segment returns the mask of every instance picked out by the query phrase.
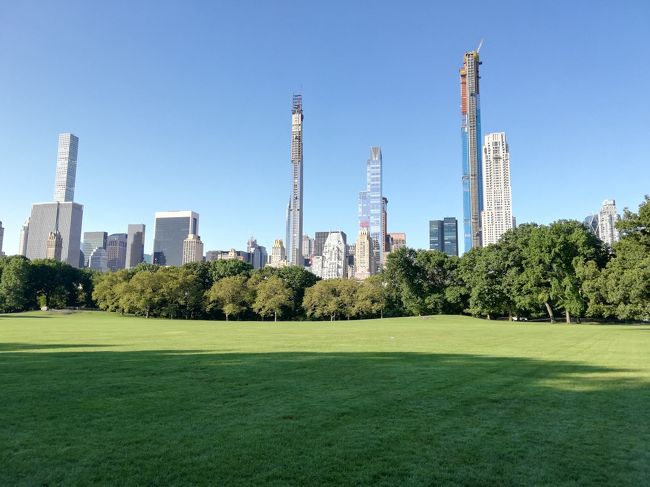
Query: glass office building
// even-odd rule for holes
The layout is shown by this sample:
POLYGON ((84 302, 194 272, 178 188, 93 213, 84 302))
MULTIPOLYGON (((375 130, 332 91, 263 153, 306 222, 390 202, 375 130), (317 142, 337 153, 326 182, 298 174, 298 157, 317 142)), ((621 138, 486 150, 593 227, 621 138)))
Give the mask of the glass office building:
POLYGON ((198 213, 191 211, 172 211, 168 212, 157 212, 155 215, 154 246, 153 263, 165 266, 178 266, 182 265, 183 253, 183 243, 189 234, 198 234, 198 227, 199 217, 198 213))
POLYGON ((458 256, 458 228, 457 219, 452 217, 447 217, 442 220, 433 220, 429 222, 429 248, 432 250, 437 250, 451 256, 458 256))

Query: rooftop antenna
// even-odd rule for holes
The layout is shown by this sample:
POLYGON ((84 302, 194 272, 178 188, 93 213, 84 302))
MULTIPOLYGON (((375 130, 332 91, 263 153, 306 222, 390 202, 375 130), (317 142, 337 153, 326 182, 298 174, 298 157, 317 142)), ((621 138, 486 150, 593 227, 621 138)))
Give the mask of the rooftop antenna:
POLYGON ((483 37, 480 41, 480 42, 476 51, 478 55, 478 53, 479 53, 484 41, 483 37))

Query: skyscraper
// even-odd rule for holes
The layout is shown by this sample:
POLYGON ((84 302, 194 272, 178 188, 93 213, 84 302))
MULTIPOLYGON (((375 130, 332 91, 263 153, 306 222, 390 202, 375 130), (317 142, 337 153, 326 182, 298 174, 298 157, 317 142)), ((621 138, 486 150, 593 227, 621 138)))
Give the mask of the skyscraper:
POLYGON ((367 173, 366 190, 359 193, 359 224, 360 228, 367 228, 370 236, 373 241, 373 257, 375 260, 375 268, 379 269, 382 263, 386 237, 385 232, 385 206, 382 191, 382 155, 380 146, 371 147, 370 157, 367 161, 367 173))
POLYGON ((18 255, 25 256, 27 255, 27 244, 29 233, 29 226, 30 218, 28 217, 22 226, 20 231, 19 242, 18 255))
POLYGON ((480 63, 478 50, 466 52, 464 56, 464 66, 460 70, 461 112, 461 128, 463 161, 462 166, 463 206, 464 250, 467 251, 474 247, 482 246, 481 221, 481 213, 483 209, 482 179, 482 170, 480 146, 481 134, 479 82, 479 67, 480 63))
POLYGON ((106 247, 108 259, 108 263, 107 263, 109 270, 114 271, 124 269, 126 265, 127 243, 128 236, 125 232, 108 235, 106 247))
MULTIPOLYGON (((390 241, 387 228, 387 210, 388 200, 386 197, 382 197, 382 233, 384 237, 384 254, 390 253, 390 241)), ((382 264, 383 265, 385 261, 385 256, 382 264)))
POLYGON ((182 265, 183 255, 183 243, 190 233, 198 236, 199 221, 199 217, 198 213, 191 211, 170 211, 155 213, 154 244, 153 264, 166 266, 178 266, 182 265))
POLYGON ((2 227, 2 223, 0 220, 0 257, 3 256, 3 250, 2 252, 3 244, 4 232, 4 228, 2 227))
POLYGON ((373 254, 374 246, 367 228, 364 227, 360 228, 355 248, 354 259, 354 264, 355 268, 354 273, 354 278, 361 280, 365 279, 375 273, 375 260, 373 254))
POLYGON ((249 262, 253 267, 254 269, 258 269, 262 268, 266 265, 268 257, 267 252, 265 247, 258 244, 255 238, 251 236, 247 243, 247 252, 249 255, 249 262))
POLYGON ((432 250, 437 250, 451 256, 458 256, 458 235, 457 222, 456 218, 450 217, 445 217, 444 220, 433 220, 429 222, 429 248, 432 250))
POLYGON ((81 247, 84 257, 84 266, 89 268, 90 257, 94 250, 98 248, 106 249, 108 236, 107 232, 83 232, 83 242, 81 247))
POLYGON ((78 143, 78 138, 74 135, 70 133, 63 133, 58 135, 58 148, 54 196, 54 202, 70 202, 74 201, 75 182, 77 165, 78 143))
POLYGON ((620 217, 617 212, 615 200, 604 200, 598 215, 598 237, 606 244, 610 247, 619 240, 620 236, 618 231, 615 226, 620 217))
POLYGON ((182 264, 185 264, 195 262, 201 262, 203 259, 203 251, 204 247, 199 235, 189 234, 185 240, 184 238, 183 245, 182 264))
POLYGON ((140 263, 144 261, 145 224, 129 224, 127 231, 128 235, 127 239, 126 258, 126 268, 128 269, 136 267, 140 263))
POLYGON ((27 243, 25 254, 30 260, 47 258, 48 240, 51 233, 58 233, 61 239, 61 255, 60 260, 74 267, 79 267, 81 231, 83 214, 83 206, 73 202, 54 202, 50 203, 41 203, 33 204, 29 224, 27 243))
POLYGON ((345 278, 347 274, 346 243, 343 236, 343 232, 330 232, 324 245, 322 261, 322 273, 321 277, 324 279, 345 278))
POLYGON ((281 239, 276 239, 272 247, 272 251, 270 259, 269 266, 274 267, 281 267, 287 264, 286 256, 286 252, 283 243, 281 239))
POLYGON ((96 270, 102 272, 108 272, 108 254, 106 249, 101 247, 96 247, 91 253, 89 257, 88 263, 88 267, 93 270, 96 270))
POLYGON ((57 231, 53 232, 49 232, 47 241, 46 254, 46 259, 61 261, 62 251, 62 239, 60 233, 57 231))
POLYGON ((288 258, 290 264, 302 267, 304 266, 304 260, 302 256, 303 214, 303 122, 302 95, 294 94, 293 98, 292 111, 291 150, 292 176, 292 188, 290 206, 290 238, 288 243, 288 247, 290 251, 288 258))
POLYGON ((80 267, 80 248, 81 230, 83 215, 83 206, 73 201, 74 195, 78 145, 78 138, 70 133, 59 134, 54 197, 54 202, 34 204, 29 221, 28 232, 23 232, 24 240, 25 254, 30 260, 46 258, 48 251, 48 242, 50 238, 50 233, 58 234, 61 239, 61 247, 60 260, 74 267, 80 267))
POLYGON ((313 255, 322 256, 325 242, 330 232, 329 231, 321 232, 315 232, 314 244, 313 255))
POLYGON ((483 210, 481 215, 482 229, 482 245, 484 246, 496 243, 505 232, 513 228, 512 203, 511 190, 509 149, 504 132, 486 134, 484 142, 482 163, 483 171, 483 210))
POLYGON ((391 232, 389 234, 391 245, 391 251, 400 250, 398 249, 406 247, 406 234, 402 232, 391 232))
POLYGON ((307 235, 303 235, 303 241, 302 246, 303 258, 305 259, 309 259, 313 254, 313 252, 314 240, 312 239, 307 235))

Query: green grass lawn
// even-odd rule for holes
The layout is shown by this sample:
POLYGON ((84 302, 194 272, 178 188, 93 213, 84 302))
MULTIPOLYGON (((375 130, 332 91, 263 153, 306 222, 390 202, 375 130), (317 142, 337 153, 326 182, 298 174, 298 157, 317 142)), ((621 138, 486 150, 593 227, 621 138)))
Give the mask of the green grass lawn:
POLYGON ((0 316, 0 486, 231 484, 315 485, 320 484, 411 485, 647 485, 650 481, 650 326, 557 325, 496 323, 463 317, 445 317, 302 323, 217 322, 149 320, 92 312, 61 314, 41 312, 0 316))

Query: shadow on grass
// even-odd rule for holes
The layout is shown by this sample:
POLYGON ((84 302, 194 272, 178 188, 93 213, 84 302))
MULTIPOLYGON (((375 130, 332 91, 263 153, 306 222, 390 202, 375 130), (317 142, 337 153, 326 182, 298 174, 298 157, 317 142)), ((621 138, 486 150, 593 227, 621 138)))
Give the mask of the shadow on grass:
POLYGON ((630 378, 631 371, 568 362, 480 356, 404 353, 200 353, 189 350, 119 352, 115 351, 29 352, 30 347, 44 348, 36 344, 4 344, 5 353, 0 354, 0 418, 0 456, 5 466, 0 472, 0 485, 181 484, 359 484, 372 485, 421 484, 482 485, 508 484, 587 485, 642 485, 650 476, 650 385, 645 381, 630 378))
POLYGON ((108 348, 118 346, 113 344, 71 344, 73 343, 63 344, 44 343, 40 344, 20 343, 0 343, 0 353, 13 352, 18 352, 28 350, 68 349, 83 348, 108 348))

